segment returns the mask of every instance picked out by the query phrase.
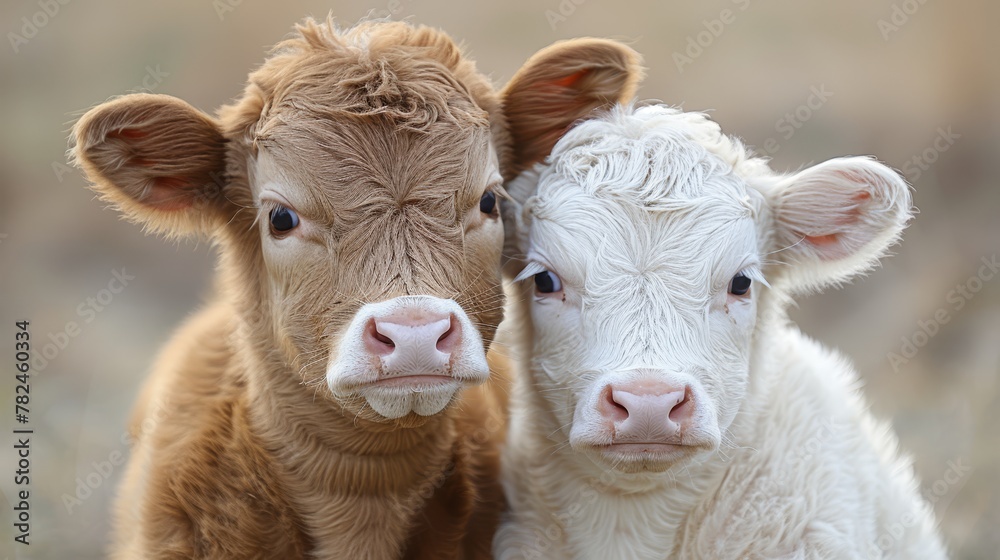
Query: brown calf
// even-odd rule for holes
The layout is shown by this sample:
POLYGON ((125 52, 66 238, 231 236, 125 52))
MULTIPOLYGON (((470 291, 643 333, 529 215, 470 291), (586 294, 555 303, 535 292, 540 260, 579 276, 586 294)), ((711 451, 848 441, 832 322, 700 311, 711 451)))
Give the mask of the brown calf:
POLYGON ((102 197, 136 222, 169 235, 201 234, 212 238, 219 251, 217 298, 183 327, 163 351, 141 397, 133 424, 138 440, 117 505, 114 558, 156 558, 486 558, 503 499, 496 480, 506 415, 506 380, 497 370, 490 381, 485 355, 502 316, 503 296, 499 273, 503 234, 497 202, 502 182, 543 157, 570 123, 602 105, 631 94, 639 78, 637 55, 627 47, 605 40, 575 40, 551 46, 531 59, 499 94, 443 32, 401 23, 369 22, 344 30, 308 19, 252 74, 243 95, 213 118, 168 95, 127 95, 91 109, 74 128, 74 156, 102 197))

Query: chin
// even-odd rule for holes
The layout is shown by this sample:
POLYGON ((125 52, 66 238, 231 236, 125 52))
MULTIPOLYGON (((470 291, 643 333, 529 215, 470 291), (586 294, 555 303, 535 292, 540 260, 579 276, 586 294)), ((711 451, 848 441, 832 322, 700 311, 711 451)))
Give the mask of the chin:
POLYGON ((424 384, 402 385, 374 385, 363 389, 360 393, 372 410, 380 416, 389 420, 397 420, 412 414, 423 417, 429 417, 440 413, 451 405, 463 385, 458 380, 450 379, 439 381, 430 381, 424 384))
POLYGON ((453 404, 466 384, 453 378, 441 378, 410 381, 403 383, 395 381, 388 383, 373 383, 350 391, 334 392, 334 399, 347 415, 353 416, 355 420, 382 425, 390 428, 403 427, 419 427, 431 419, 447 411, 453 404))
POLYGON ((708 445, 680 445, 665 443, 620 443, 607 445, 587 445, 584 450, 595 462, 616 472, 628 474, 651 474, 664 473, 672 469, 689 464, 699 458, 711 453, 708 445))

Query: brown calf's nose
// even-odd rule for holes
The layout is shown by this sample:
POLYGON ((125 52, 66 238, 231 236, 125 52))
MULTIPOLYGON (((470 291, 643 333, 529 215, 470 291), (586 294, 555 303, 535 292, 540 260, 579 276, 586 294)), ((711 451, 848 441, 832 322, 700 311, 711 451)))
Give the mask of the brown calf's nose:
POLYGON ((438 313, 412 308, 403 308, 385 316, 372 318, 363 333, 364 345, 368 352, 380 357, 385 372, 390 374, 413 375, 443 373, 447 371, 451 354, 461 341, 461 325, 451 313, 438 313))

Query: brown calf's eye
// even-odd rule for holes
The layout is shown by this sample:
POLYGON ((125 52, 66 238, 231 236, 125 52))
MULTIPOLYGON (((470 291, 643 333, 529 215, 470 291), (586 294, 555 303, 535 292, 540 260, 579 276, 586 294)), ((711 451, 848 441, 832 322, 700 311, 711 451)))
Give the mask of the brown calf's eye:
POLYGON ((295 228, 299 223, 299 219, 296 213, 292 210, 283 206, 279 206, 270 211, 270 221, 272 232, 277 233, 285 233, 295 228))
POLYGON ((480 201, 480 209, 482 213, 488 214, 492 214, 496 208, 496 197, 495 193, 491 191, 486 191, 488 192, 484 193, 480 201))

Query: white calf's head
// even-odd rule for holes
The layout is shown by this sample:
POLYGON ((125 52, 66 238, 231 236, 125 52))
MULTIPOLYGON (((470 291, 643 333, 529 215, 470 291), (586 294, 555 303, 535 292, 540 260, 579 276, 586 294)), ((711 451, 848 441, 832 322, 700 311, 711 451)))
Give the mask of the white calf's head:
POLYGON ((868 158, 837 158, 792 175, 778 175, 705 116, 660 106, 623 107, 572 128, 556 145, 549 160, 506 185, 513 199, 505 210, 511 265, 506 269, 522 283, 521 312, 530 319, 529 339, 531 380, 557 432, 552 437, 601 463, 626 472, 663 471, 716 449, 745 399, 762 292, 794 293, 842 281, 871 265, 899 234, 909 216, 910 200, 905 182, 888 168, 868 158))

